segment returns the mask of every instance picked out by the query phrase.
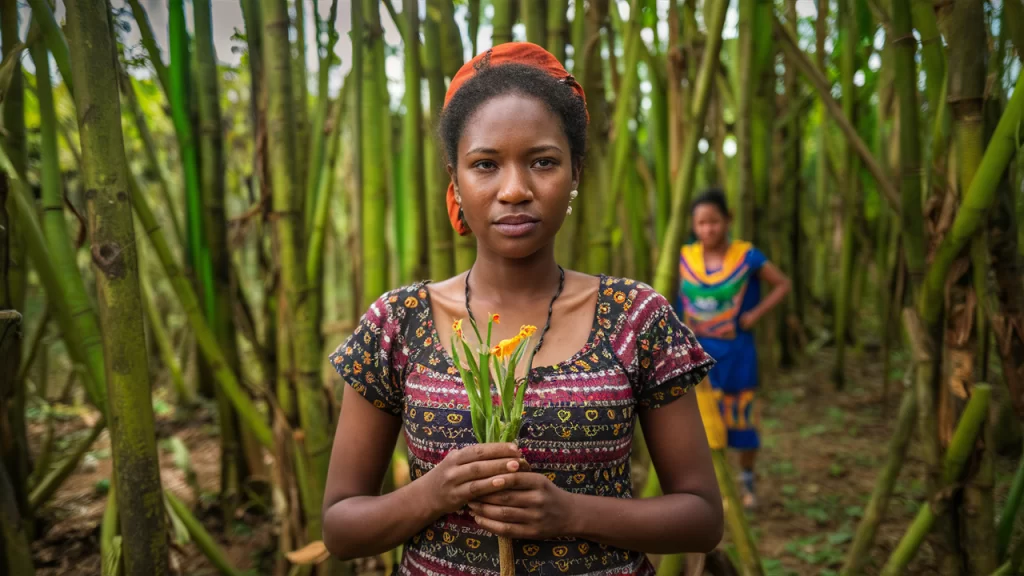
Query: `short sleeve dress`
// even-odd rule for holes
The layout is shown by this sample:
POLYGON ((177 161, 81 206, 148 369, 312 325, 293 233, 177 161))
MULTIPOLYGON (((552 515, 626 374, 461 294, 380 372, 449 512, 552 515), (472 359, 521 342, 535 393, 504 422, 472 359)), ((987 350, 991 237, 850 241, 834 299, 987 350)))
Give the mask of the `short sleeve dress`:
MULTIPOLYGON (((704 378, 714 362, 676 315, 668 301, 649 286, 632 280, 603 276, 588 342, 569 359, 552 366, 535 366, 524 401, 525 415, 517 442, 534 471, 544 474, 556 485, 570 492, 621 498, 631 498, 630 457, 637 411, 655 409, 679 399, 704 378)), ((419 283, 389 292, 372 304, 351 336, 329 357, 344 382, 381 410, 402 418, 413 482, 433 468, 449 451, 476 443, 472 428, 467 395, 447 350, 438 342, 426 283, 419 283)), ((466 510, 440 517, 407 542, 397 573, 405 575, 479 575, 499 573, 498 539, 478 526, 466 510)), ((516 574, 570 574, 575 575, 654 574, 653 567, 644 554, 579 539, 563 538, 543 541, 515 540, 516 574)))

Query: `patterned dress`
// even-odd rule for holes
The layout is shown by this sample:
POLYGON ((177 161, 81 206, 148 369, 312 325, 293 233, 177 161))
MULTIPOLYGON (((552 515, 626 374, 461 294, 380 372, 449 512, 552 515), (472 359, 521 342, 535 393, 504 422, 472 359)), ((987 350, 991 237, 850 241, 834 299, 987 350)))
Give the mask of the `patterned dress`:
MULTIPOLYGON (((714 363, 675 314, 667 300, 646 285, 629 280, 601 276, 599 296, 588 341, 575 355, 555 365, 534 367, 524 403, 526 416, 517 442, 531 467, 568 492, 623 498, 631 497, 630 456, 637 409, 655 409, 678 399, 701 380, 714 363)), ((442 460, 449 451, 476 443, 472 429, 467 395, 447 350, 440 344, 425 283, 419 283, 387 293, 371 305, 353 334, 329 357, 344 381, 378 408, 402 418, 412 478, 419 478, 442 460)), ((399 575, 497 574, 499 570, 497 538, 478 527, 466 510, 440 517, 405 544, 399 575)), ((643 554, 580 539, 564 538, 541 541, 514 540, 517 574, 653 575, 652 565, 643 554)))
POLYGON ((719 269, 706 269, 703 247, 699 242, 683 246, 680 256, 680 287, 679 300, 680 316, 693 331, 704 349, 719 362, 709 373, 709 379, 719 404, 728 435, 728 446, 738 449, 756 449, 761 445, 757 431, 756 390, 758 383, 758 361, 753 334, 739 326, 740 315, 758 306, 761 289, 758 273, 767 260, 763 253, 747 241, 731 241, 719 269))

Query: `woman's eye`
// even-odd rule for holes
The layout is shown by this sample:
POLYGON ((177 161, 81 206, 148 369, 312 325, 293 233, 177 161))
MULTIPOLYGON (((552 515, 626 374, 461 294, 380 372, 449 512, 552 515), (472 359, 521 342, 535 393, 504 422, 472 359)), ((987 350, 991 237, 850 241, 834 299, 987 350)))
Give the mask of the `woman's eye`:
POLYGON ((555 166, 556 164, 552 159, 542 158, 543 159, 538 159, 535 163, 536 166, 540 168, 549 168, 555 166))
POLYGON ((482 160, 474 164, 474 168, 485 170, 491 170, 497 167, 494 162, 486 160, 482 160))

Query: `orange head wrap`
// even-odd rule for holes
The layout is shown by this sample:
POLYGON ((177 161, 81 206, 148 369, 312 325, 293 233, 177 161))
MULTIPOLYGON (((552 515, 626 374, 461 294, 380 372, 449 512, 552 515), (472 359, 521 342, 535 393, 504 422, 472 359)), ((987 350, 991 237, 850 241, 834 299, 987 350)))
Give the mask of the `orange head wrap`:
MULTIPOLYGON (((565 83, 585 102, 585 95, 582 87, 552 54, 536 44, 525 42, 511 42, 498 45, 478 55, 463 65, 452 79, 449 85, 444 102, 445 108, 453 96, 463 84, 475 75, 478 70, 484 67, 511 63, 529 66, 540 70, 565 83)), ((449 217, 453 227, 460 236, 467 235, 471 232, 459 216, 459 206, 455 198, 454 184, 449 183, 446 200, 449 217)))

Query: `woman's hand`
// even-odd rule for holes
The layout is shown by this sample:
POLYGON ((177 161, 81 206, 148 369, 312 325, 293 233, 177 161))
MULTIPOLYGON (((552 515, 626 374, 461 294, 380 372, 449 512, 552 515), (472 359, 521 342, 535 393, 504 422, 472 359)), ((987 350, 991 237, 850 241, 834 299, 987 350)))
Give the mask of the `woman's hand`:
POLYGON ((502 485, 496 485, 490 480, 494 477, 503 477, 511 472, 516 472, 526 465, 516 444, 506 443, 487 443, 473 445, 449 452, 441 462, 418 480, 427 498, 431 499, 430 507, 438 516, 449 513, 453 513, 465 507, 471 500, 487 496, 504 489, 502 485))
POLYGON ((742 314, 739 319, 739 323, 740 327, 744 330, 749 330, 757 323, 758 317, 751 311, 742 314))
POLYGON ((572 535, 572 494, 557 487, 545 475, 529 472, 512 473, 491 478, 491 483, 502 491, 469 502, 469 508, 478 525, 496 535, 519 539, 543 539, 572 535))

